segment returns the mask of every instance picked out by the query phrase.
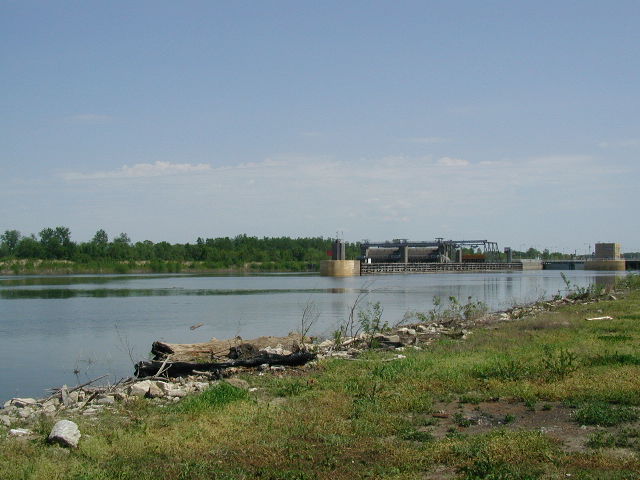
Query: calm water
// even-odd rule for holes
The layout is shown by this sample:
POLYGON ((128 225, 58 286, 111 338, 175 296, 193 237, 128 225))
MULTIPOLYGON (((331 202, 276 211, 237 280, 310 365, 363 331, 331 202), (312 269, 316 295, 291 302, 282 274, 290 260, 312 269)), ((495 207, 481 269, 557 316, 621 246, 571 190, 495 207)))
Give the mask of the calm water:
MULTIPOLYGON (((310 275, 197 276, 189 275, 94 275, 47 277, 0 277, 0 400, 16 396, 42 396, 45 388, 65 384, 72 385, 109 372, 114 380, 131 375, 133 370, 130 354, 135 360, 146 359, 153 340, 163 340, 176 343, 202 342, 212 337, 226 338, 238 335, 248 338, 267 334, 284 335, 299 328, 302 311, 309 300, 316 305, 320 315, 311 333, 328 336, 347 315, 349 307, 360 292, 366 292, 368 301, 380 301, 384 309, 384 320, 393 323, 401 319, 407 310, 425 311, 431 308, 433 296, 448 297, 452 295, 464 301, 469 297, 486 302, 492 310, 505 308, 517 302, 533 301, 543 296, 549 297, 565 287, 559 271, 534 271, 514 273, 397 275, 368 277, 332 278, 310 275), (205 325, 192 331, 189 327, 199 323, 205 325)), ((609 273, 572 271, 564 273, 577 285, 612 282, 614 277, 609 273)))

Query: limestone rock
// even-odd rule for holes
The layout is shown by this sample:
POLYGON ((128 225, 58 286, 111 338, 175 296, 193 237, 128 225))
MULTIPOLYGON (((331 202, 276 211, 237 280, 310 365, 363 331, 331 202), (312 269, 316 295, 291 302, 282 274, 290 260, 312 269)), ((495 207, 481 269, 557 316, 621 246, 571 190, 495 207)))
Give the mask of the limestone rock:
POLYGON ((152 398, 160 398, 165 396, 165 394, 163 390, 157 383, 158 382, 150 382, 150 385, 148 390, 147 395, 148 396, 152 398))
POLYGON ((31 398, 14 398, 9 402, 11 402, 10 404, 15 406, 19 408, 23 408, 29 406, 34 406, 38 403, 35 399, 31 398))
POLYGON ((9 435, 12 436, 22 436, 31 435, 33 432, 30 430, 22 428, 18 428, 16 429, 12 429, 9 431, 9 435))
POLYGON ((145 380, 136 383, 130 386, 129 391, 129 395, 139 397, 144 397, 148 393, 151 386, 151 381, 145 380))
POLYGON ((81 435, 79 428, 74 422, 67 420, 59 420, 54 426, 48 438, 48 442, 57 443, 63 446, 76 448, 80 439, 81 435))
POLYGON ((4 425, 6 427, 10 427, 11 423, 11 418, 7 415, 0 415, 0 424, 4 425))

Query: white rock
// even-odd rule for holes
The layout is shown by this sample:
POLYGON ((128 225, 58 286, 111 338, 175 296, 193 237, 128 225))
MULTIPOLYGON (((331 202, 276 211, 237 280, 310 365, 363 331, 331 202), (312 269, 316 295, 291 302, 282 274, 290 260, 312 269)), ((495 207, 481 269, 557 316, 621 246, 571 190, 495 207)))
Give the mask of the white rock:
POLYGON ((11 418, 7 415, 0 415, 0 424, 5 425, 3 426, 9 427, 11 424, 11 418))
POLYGON ((147 395, 152 398, 160 398, 165 396, 164 392, 160 386, 158 386, 156 382, 150 382, 150 385, 148 390, 147 395))
POLYGON ((108 405, 113 404, 115 403, 115 399, 114 397, 109 395, 105 395, 95 401, 96 404, 103 405, 108 405))
POLYGON ((32 398, 13 398, 11 401, 11 405, 13 405, 19 408, 23 408, 29 406, 33 406, 37 404, 36 400, 32 398))
POLYGON ((151 381, 147 380, 143 380, 134 384, 129 387, 129 395, 139 397, 144 397, 149 391, 151 385, 151 381))
POLYGON ((194 390, 197 391, 202 391, 206 390, 209 386, 209 384, 205 382, 194 382, 193 385, 194 390))
POLYGON ((43 414, 47 416, 53 416, 56 412, 56 407, 51 404, 47 404, 42 407, 41 412, 43 414))
POLYGON ((12 436, 20 436, 31 435, 33 432, 30 430, 22 428, 16 428, 18 429, 13 429, 9 430, 9 435, 12 436))
POLYGON ((22 418, 27 418, 31 416, 34 412, 34 410, 30 407, 24 407, 26 408, 22 408, 18 411, 18 415, 22 418))
POLYGON ((326 340, 318 344, 318 347, 322 349, 326 348, 330 348, 334 346, 335 344, 336 343, 332 340, 326 340))
POLYGON ((76 448, 81 436, 78 426, 74 422, 67 420, 59 420, 54 426, 48 438, 48 442, 54 442, 64 446, 76 448))

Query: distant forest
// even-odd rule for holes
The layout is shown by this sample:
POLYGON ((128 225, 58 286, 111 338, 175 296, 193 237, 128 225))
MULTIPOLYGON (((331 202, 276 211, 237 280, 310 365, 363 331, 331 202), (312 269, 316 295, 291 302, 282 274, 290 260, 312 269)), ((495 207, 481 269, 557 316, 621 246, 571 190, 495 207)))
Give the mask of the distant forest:
MULTIPOLYGON (((328 253, 332 247, 332 239, 320 237, 302 238, 274 237, 257 238, 243 234, 234 237, 198 238, 192 243, 172 244, 165 241, 155 243, 149 240, 133 242, 125 232, 111 239, 103 229, 99 229, 89 242, 73 242, 69 227, 59 226, 45 228, 37 234, 23 235, 18 230, 6 230, 0 237, 0 258, 6 260, 21 260, 12 267, 15 273, 27 273, 48 268, 59 272, 61 262, 73 262, 76 266, 71 271, 87 271, 124 273, 132 271, 170 272, 196 270, 223 270, 244 269, 263 271, 316 271, 321 261, 329 258, 328 253), (33 261, 39 261, 37 268, 33 261)), ((513 251, 513 258, 562 259, 572 257, 567 254, 531 248, 525 251, 513 251)), ((347 247, 347 258, 356 259, 360 254, 359 243, 349 243, 347 247)))
MULTIPOLYGON (((82 264, 92 264, 107 267, 109 263, 122 265, 123 262, 130 262, 129 268, 134 269, 142 263, 147 264, 152 271, 178 271, 184 268, 226 269, 247 268, 262 270, 285 270, 290 271, 317 270, 320 261, 329 259, 328 253, 332 246, 332 239, 319 237, 293 239, 288 237, 260 238, 243 235, 233 237, 197 238, 194 243, 172 244, 165 241, 155 243, 149 240, 133 242, 125 232, 112 239, 100 228, 89 242, 73 242, 69 227, 58 226, 54 228, 45 228, 36 235, 23 236, 18 230, 7 230, 0 237, 0 258, 56 261, 70 261, 82 264)), ((356 258, 359 253, 359 247, 353 243, 347 246, 347 258, 356 258)), ((129 270, 121 266, 115 270, 129 270)))

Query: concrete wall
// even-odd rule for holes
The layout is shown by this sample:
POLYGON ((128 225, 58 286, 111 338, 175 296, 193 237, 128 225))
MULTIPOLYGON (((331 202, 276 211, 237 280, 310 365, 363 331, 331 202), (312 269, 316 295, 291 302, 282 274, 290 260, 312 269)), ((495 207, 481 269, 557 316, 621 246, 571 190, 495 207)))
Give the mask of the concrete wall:
POLYGON ((626 267, 626 263, 625 260, 608 260, 594 259, 592 260, 588 260, 585 262, 584 269, 587 270, 615 271, 624 271, 626 267))
POLYGON ((530 259, 523 259, 519 260, 515 260, 516 263, 522 263, 522 270, 542 270, 543 266, 542 261, 538 260, 530 259))
POLYGON ((348 276, 360 276, 360 260, 326 260, 321 262, 320 267, 320 274, 323 276, 343 277, 348 276))
POLYGON ((621 245, 618 243, 595 243, 595 259, 608 259, 615 260, 621 258, 621 245))

